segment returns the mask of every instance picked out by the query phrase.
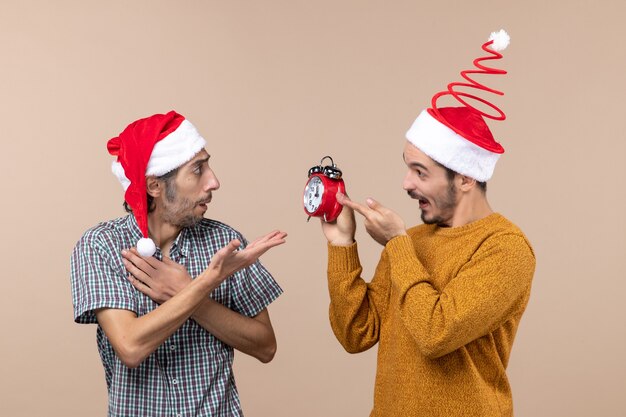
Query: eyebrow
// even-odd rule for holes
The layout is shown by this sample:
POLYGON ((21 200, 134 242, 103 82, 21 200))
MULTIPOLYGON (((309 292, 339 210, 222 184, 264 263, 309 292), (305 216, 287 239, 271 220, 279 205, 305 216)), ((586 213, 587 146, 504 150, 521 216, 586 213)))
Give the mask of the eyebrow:
POLYGON ((403 158, 405 162, 410 167, 415 168, 419 168, 425 171, 429 172, 429 170, 426 166, 421 163, 417 162, 413 162, 407 163, 406 160, 404 153, 403 154, 403 158))
POLYGON ((416 162, 412 162, 408 164, 410 165, 408 166, 415 168, 420 168, 425 171, 429 172, 429 169, 424 165, 420 163, 416 162))
POLYGON ((209 160, 210 159, 210 155, 207 157, 195 160, 191 165, 191 167, 196 167, 203 164, 209 160))

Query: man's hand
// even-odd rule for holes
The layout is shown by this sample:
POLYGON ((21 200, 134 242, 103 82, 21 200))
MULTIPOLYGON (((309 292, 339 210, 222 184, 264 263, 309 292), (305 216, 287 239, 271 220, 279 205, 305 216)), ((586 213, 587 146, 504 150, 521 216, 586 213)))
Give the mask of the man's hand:
MULTIPOLYGON (((356 228, 356 224, 353 211, 349 206, 344 206, 340 214, 336 220, 332 222, 327 222, 320 218, 323 233, 330 244, 336 246, 348 246, 354 243, 356 228)), ((341 193, 337 193, 337 196, 342 195, 341 193)))
MULTIPOLYGON (((164 256, 162 262, 153 257, 141 257, 135 247, 122 252, 124 265, 130 274, 128 278, 135 288, 159 304, 163 303, 177 294, 193 280, 183 266, 173 261, 168 257, 164 256)), ((252 264, 264 253, 271 248, 285 242, 286 232, 274 231, 250 243, 244 250, 236 251, 241 243, 238 239, 233 240, 214 255, 208 267, 201 275, 210 276, 214 281, 214 289, 224 280, 235 272, 252 264)))
POLYGON ((383 206, 375 200, 368 198, 366 206, 352 201, 345 195, 341 193, 337 193, 338 202, 344 206, 344 209, 349 208, 356 211, 365 217, 364 224, 368 233, 375 240, 382 245, 385 246, 388 241, 397 236, 406 234, 405 224, 398 214, 391 210, 383 206))
POLYGON ((236 239, 231 241, 224 247, 215 253, 208 267, 199 277, 206 275, 212 275, 217 277, 220 283, 235 272, 253 264, 259 257, 270 249, 284 243, 287 233, 279 231, 274 231, 264 236, 263 236, 248 244, 245 249, 237 251, 237 248, 241 245, 240 241, 236 239))
POLYGON ((129 250, 122 251, 124 265, 130 274, 128 277, 134 287, 149 297, 157 303, 161 304, 180 292, 185 287, 191 282, 191 278, 186 269, 181 265, 173 261, 165 255, 162 262, 153 257, 142 257, 134 247, 129 250))

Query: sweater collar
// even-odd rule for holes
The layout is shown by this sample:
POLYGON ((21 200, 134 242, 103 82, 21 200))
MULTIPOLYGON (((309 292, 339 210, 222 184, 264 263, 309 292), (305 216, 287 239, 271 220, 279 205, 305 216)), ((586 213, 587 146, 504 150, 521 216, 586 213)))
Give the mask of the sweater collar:
POLYGON ((454 227, 441 227, 437 225, 430 225, 434 234, 441 236, 455 236, 460 234, 464 234, 472 231, 480 229, 490 224, 500 222, 504 217, 500 214, 495 212, 483 218, 469 223, 462 226, 454 227))

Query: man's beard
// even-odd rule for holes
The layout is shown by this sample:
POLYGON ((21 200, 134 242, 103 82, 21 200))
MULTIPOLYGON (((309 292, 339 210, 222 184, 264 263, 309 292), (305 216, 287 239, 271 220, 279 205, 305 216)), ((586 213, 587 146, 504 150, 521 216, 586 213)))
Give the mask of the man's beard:
POLYGON ((440 214, 429 218, 426 217, 426 214, 423 210, 421 214, 421 219, 424 224, 435 224, 442 227, 449 227, 448 223, 449 219, 444 218, 443 214, 452 213, 456 205, 456 190, 453 183, 449 181, 449 186, 441 199, 435 198, 431 200, 423 196, 411 191, 407 192, 411 198, 419 200, 426 200, 429 204, 431 209, 436 205, 439 210, 440 214))
POLYGON ((176 186, 173 182, 166 185, 165 196, 166 204, 164 205, 163 216, 164 221, 177 227, 184 228, 194 226, 203 220, 203 215, 198 216, 193 213, 194 209, 198 204, 210 202, 211 194, 204 198, 194 202, 186 198, 179 199, 177 192, 176 186))
MULTIPOLYGON (((164 221, 177 227, 182 228, 192 227, 199 223, 204 217, 195 215, 191 212, 185 213, 185 211, 189 209, 187 205, 176 207, 166 207, 162 217, 164 221)), ((185 200, 180 203, 185 204, 189 203, 189 200, 185 200)), ((189 207, 193 208, 195 206, 189 206, 189 207)))

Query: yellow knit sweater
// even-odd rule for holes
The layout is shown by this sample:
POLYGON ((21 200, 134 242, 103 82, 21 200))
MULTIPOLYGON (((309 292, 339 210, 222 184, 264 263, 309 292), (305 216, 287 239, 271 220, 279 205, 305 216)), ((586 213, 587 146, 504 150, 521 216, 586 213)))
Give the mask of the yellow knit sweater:
POLYGON ((379 342, 373 416, 380 417, 450 417, 459 416, 468 417, 513 416, 511 389, 505 372, 516 331, 530 295, 531 282, 535 267, 535 257, 527 239, 515 225, 499 214, 492 215, 461 227, 443 228, 432 225, 421 225, 408 230, 408 236, 399 236, 389 241, 383 251, 373 279, 367 284, 362 278, 356 243, 349 247, 329 246, 328 273, 330 299, 330 322, 336 337, 348 352, 354 353, 366 350, 379 342))

